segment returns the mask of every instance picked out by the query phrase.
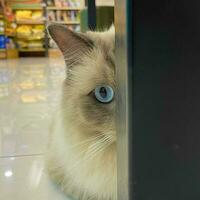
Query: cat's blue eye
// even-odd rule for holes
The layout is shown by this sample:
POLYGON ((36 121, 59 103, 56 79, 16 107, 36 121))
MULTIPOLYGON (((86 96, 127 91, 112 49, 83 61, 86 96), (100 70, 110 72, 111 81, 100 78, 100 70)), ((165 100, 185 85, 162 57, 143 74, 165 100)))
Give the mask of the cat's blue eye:
POLYGON ((102 103, 109 103, 113 100, 114 96, 114 92, 112 88, 113 87, 111 87, 107 85, 102 85, 104 86, 97 86, 95 89, 94 93, 97 100, 102 103))

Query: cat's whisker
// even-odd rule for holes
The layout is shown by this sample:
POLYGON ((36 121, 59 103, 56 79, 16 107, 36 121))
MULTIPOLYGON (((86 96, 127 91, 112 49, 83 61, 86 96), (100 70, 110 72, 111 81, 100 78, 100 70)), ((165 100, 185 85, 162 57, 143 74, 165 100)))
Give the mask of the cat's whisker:
POLYGON ((105 150, 112 142, 109 141, 111 140, 105 139, 105 141, 100 145, 93 149, 93 151, 89 152, 87 156, 89 159, 95 158, 94 157, 96 154, 97 153, 101 152, 101 150, 105 150))
MULTIPOLYGON (((113 136, 109 135, 106 136, 103 137, 105 138, 100 139, 101 141, 100 143, 99 140, 95 143, 100 144, 102 144, 99 146, 101 147, 92 152, 92 154, 88 154, 85 158, 85 156, 83 157, 70 168, 68 172, 70 174, 72 174, 74 170, 76 170, 80 163, 84 162, 88 162, 87 161, 92 159, 94 157, 99 153, 100 153, 108 147, 112 142, 110 142, 110 138, 113 136)), ((65 188, 65 184, 64 186, 65 181, 65 177, 64 176, 61 182, 61 184, 63 191, 65 188)), ((93 146, 94 148, 94 145, 93 146)))
POLYGON ((66 149, 69 150, 79 147, 83 145, 86 145, 91 142, 96 140, 104 136, 104 134, 100 134, 97 136, 95 136, 88 139, 75 144, 76 145, 72 145, 68 148, 66 149))
POLYGON ((88 152, 87 150, 86 155, 89 151, 90 153, 90 150, 93 150, 100 146, 104 144, 104 143, 107 139, 107 136, 104 136, 104 137, 98 140, 94 143, 92 143, 88 148, 88 152))
MULTIPOLYGON (((99 135, 91 137, 91 138, 85 140, 80 142, 81 143, 76 143, 75 145, 69 146, 71 147, 66 149, 69 150, 80 147, 83 145, 86 145, 92 142, 93 141, 97 140, 98 142, 98 139, 102 138, 104 135, 105 134, 99 134, 99 135)), ((59 169, 63 167, 61 166, 58 167, 50 168, 51 170, 54 169, 52 170, 56 169, 59 169)))
MULTIPOLYGON (((102 149, 102 151, 103 151, 113 143, 108 139, 106 139, 102 145, 102 147, 101 145, 98 151, 97 150, 97 154, 99 150, 100 153, 102 149)), ((90 154, 90 159, 93 158, 92 154, 90 154)), ((93 152, 93 154, 94 154, 94 153, 93 152)))
POLYGON ((95 143, 89 146, 88 151, 87 150, 86 154, 90 154, 89 153, 94 151, 98 151, 99 147, 100 149, 102 145, 103 146, 105 142, 106 141, 107 141, 108 136, 106 136, 101 140, 99 140, 95 143))
MULTIPOLYGON (((97 135, 99 136, 95 136, 90 139, 87 140, 87 142, 90 142, 94 140, 97 140, 98 143, 99 139, 99 138, 103 137, 102 138, 106 136, 102 134, 97 135)), ((85 153, 85 151, 83 151, 82 150, 81 155, 78 155, 83 158, 84 158, 82 154, 83 153, 85 153)), ((83 160, 78 159, 76 160, 80 160, 77 162, 77 164, 83 160)), ((72 167, 73 168, 76 164, 72 167)), ((100 140, 102 140, 101 138, 100 140)), ((81 143, 83 143, 82 141, 81 143)), ((76 146, 75 144, 74 146, 76 146)))
POLYGON ((86 161, 90 160, 99 153, 106 149, 111 143, 110 142, 106 144, 105 142, 108 141, 107 138, 107 137, 102 140, 101 138, 101 140, 102 144, 101 144, 99 139, 97 142, 101 145, 99 147, 97 146, 96 149, 91 153, 93 154, 87 154, 85 151, 85 156, 84 156, 73 165, 69 170, 72 173, 73 170, 76 170, 77 166, 81 163, 84 162, 88 162, 86 161), (98 150, 97 148, 98 147, 98 150))
MULTIPOLYGON (((79 163, 88 161, 89 160, 90 160, 99 153, 108 147, 112 142, 112 135, 106 135, 100 134, 97 136, 91 137, 91 138, 81 142, 79 144, 73 145, 73 147, 69 149, 82 146, 80 145, 83 144, 87 144, 92 141, 97 140, 97 142, 93 143, 88 148, 86 152, 83 153, 86 154, 82 157, 80 154, 81 159, 78 159, 78 160, 72 167, 73 170, 75 170, 79 163), (102 139, 99 139, 100 138, 102 139)), ((63 166, 60 166, 56 168, 53 168, 53 170, 58 171, 63 166)), ((71 172, 71 169, 70 170, 71 172)))

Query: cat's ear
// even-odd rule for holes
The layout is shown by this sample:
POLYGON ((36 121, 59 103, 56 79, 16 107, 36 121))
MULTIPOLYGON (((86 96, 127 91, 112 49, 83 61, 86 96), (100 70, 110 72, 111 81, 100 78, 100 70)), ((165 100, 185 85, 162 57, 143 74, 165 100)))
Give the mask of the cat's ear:
POLYGON ((115 33, 115 28, 114 24, 112 24, 109 29, 108 31, 112 33, 115 33))
POLYGON ((93 48, 93 43, 85 34, 81 33, 77 33, 70 30, 66 27, 66 26, 54 23, 48 25, 47 29, 49 34, 56 43, 62 52, 66 61, 67 65, 71 66, 72 64, 77 63, 81 56, 86 53, 93 48))

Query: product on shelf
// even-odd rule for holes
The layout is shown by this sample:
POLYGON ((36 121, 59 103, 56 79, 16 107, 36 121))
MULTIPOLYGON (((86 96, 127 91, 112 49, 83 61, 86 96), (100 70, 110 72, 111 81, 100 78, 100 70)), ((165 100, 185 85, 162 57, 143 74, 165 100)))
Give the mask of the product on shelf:
POLYGON ((81 4, 80 1, 76 0, 48 0, 47 3, 49 5, 55 5, 57 7, 80 7, 81 4))
POLYGON ((41 41, 32 41, 28 43, 28 48, 42 48, 43 46, 43 42, 41 41))
MULTIPOLYGON (((15 16, 9 4, 8 3, 4 9, 4 13, 3 17, 0 17, 0 18, 5 20, 4 25, 4 38, 1 38, 1 42, 0 47, 5 49, 0 52, 0 58, 8 58, 6 59, 13 58, 18 58, 18 54, 17 45, 15 40, 16 26, 15 20, 15 16)), ((2 30, 0 27, 0 35, 2 30)), ((0 21, 0 26, 3 25, 0 21)))
POLYGON ((23 10, 17 10, 16 13, 16 20, 18 21, 29 20, 29 21, 33 20, 37 21, 35 20, 42 20, 43 18, 43 12, 41 11, 23 10))
POLYGON ((0 35, 0 49, 5 49, 6 47, 6 36, 2 35, 0 35))
POLYGON ((43 19, 43 15, 42 11, 34 11, 32 14, 31 18, 34 20, 42 20, 43 19))
POLYGON ((4 20, 1 20, 0 18, 0 34, 3 34, 5 30, 5 24, 4 20))
POLYGON ((28 42, 27 41, 19 40, 18 39, 18 43, 17 41, 19 48, 27 48, 28 46, 28 42))
POLYGON ((15 36, 16 32, 16 26, 17 28, 16 23, 11 22, 7 22, 6 26, 5 33, 7 36, 15 36))
POLYGON ((16 47, 15 43, 13 39, 14 38, 7 38, 6 48, 7 50, 10 49, 15 49, 16 47))
POLYGON ((19 48, 22 49, 26 48, 31 49, 39 49, 43 48, 43 41, 34 41, 28 42, 20 40, 19 39, 18 44, 19 48))
MULTIPOLYGON (((9 27, 7 31, 10 36, 10 38, 14 38, 14 42, 16 42, 18 50, 21 56, 24 52, 30 52, 30 55, 32 55, 32 52, 45 52, 43 47, 45 47, 45 11, 45 0, 9 0, 9 4, 13 11, 14 17, 15 15, 15 19, 14 21, 16 25, 15 30, 15 32, 9 27)), ((12 40, 10 40, 10 43, 12 43, 12 40)), ((7 45, 11 47, 11 44, 7 45)))
POLYGON ((44 33, 45 29, 44 25, 35 25, 34 27, 33 25, 32 32, 32 38, 35 38, 40 39, 44 38, 44 33))
POLYGON ((61 11, 57 11, 55 12, 57 21, 61 21, 61 11))
POLYGON ((4 10, 4 15, 7 21, 12 22, 14 21, 15 17, 15 16, 10 6, 9 5, 5 7, 4 10))
POLYGON ((17 11, 16 12, 16 20, 30 20, 32 15, 32 11, 30 10, 19 10, 17 11))
POLYGON ((0 26, 0 33, 3 34, 5 29, 3 28, 5 27, 0 26))
POLYGON ((78 23, 80 19, 79 13, 80 12, 76 10, 76 11, 71 10, 69 11, 57 10, 55 11, 48 11, 48 16, 47 16, 49 21, 54 21, 63 22, 61 21, 68 23, 72 23, 75 22, 73 23, 77 22, 78 23))
POLYGON ((17 32, 17 37, 21 39, 32 40, 40 40, 44 38, 44 33, 45 35, 44 30, 45 30, 44 25, 20 25, 19 27, 18 25, 17 32))
POLYGON ((32 30, 32 27, 28 25, 20 25, 22 26, 18 26, 17 30, 17 34, 18 38, 29 38, 31 36, 32 32, 31 28, 32 30))
POLYGON ((56 21, 56 19, 54 11, 49 11, 48 14, 48 20, 51 21, 56 21))

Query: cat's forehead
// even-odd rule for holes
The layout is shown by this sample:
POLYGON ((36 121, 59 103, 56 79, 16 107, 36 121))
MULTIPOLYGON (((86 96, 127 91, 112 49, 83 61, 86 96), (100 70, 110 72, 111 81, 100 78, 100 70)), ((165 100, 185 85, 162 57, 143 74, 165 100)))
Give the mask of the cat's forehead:
POLYGON ((77 88, 78 90, 77 91, 83 94, 89 92, 94 89, 97 85, 106 84, 115 87, 115 78, 114 45, 115 44, 114 37, 114 32, 109 31, 101 33, 97 32, 96 33, 92 32, 87 33, 88 37, 93 41, 94 45, 93 49, 85 56, 83 56, 81 64, 72 68, 70 71, 71 71, 71 75, 69 79, 72 83, 73 88, 77 88))
POLYGON ((95 47, 93 52, 93 56, 95 57, 98 56, 98 58, 103 59, 98 61, 103 62, 108 65, 115 70, 114 53, 115 55, 114 49, 115 51, 115 38, 114 29, 111 28, 109 31, 105 32, 90 32, 89 31, 89 35, 91 33, 90 38, 91 39, 93 40, 95 47))
POLYGON ((88 32, 87 35, 94 43, 97 48, 101 48, 103 51, 107 51, 107 53, 112 52, 114 51, 115 43, 115 33, 113 28, 112 27, 109 31, 101 32, 88 32))
POLYGON ((96 86, 100 85, 104 85, 104 84, 112 86, 114 89, 115 85, 115 74, 114 59, 112 53, 110 53, 106 58, 105 53, 105 52, 100 49, 96 49, 91 52, 91 54, 83 59, 83 63, 71 69, 71 75, 70 80, 71 78, 72 84, 71 84, 74 88, 78 88, 79 92, 83 93, 84 94, 93 90, 96 86))

